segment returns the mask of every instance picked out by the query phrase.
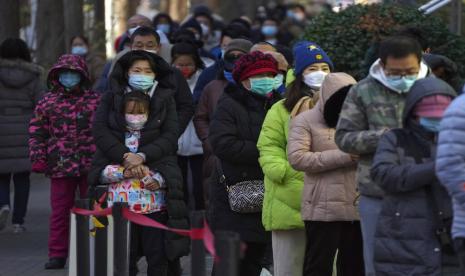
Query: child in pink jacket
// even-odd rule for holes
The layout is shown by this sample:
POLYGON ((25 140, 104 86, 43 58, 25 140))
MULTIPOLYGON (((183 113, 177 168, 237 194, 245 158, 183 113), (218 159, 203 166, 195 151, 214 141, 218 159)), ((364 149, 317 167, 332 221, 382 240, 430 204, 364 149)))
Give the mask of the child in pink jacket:
POLYGON ((50 201, 52 209, 50 220, 49 247, 49 262, 45 264, 45 269, 62 269, 65 265, 68 254, 70 210, 74 204, 76 190, 79 186, 80 197, 85 197, 87 193, 87 176, 95 149, 91 130, 93 117, 99 102, 98 94, 89 89, 90 80, 86 64, 81 57, 74 55, 63 55, 49 72, 47 82, 49 91, 37 105, 29 127, 30 137, 29 141, 30 155, 33 172, 42 173, 51 178, 51 196, 50 201))

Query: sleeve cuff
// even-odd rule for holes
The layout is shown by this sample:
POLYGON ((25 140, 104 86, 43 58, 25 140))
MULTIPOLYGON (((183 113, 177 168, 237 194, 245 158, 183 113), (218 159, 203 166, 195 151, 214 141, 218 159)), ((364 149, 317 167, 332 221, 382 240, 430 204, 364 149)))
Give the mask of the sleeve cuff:
POLYGON ((163 177, 160 173, 157 172, 152 175, 152 178, 159 183, 161 189, 162 188, 166 188, 165 181, 163 177))
POLYGON ((139 152, 136 154, 142 157, 144 162, 146 162, 146 155, 144 154, 145 153, 139 152))

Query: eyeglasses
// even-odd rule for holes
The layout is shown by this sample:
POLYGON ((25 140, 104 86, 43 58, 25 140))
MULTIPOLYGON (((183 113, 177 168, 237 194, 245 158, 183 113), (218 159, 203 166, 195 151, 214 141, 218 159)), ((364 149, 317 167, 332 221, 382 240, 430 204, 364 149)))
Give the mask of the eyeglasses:
POLYGON ((403 77, 410 76, 415 76, 419 74, 419 70, 414 70, 416 69, 401 71, 403 70, 395 70, 385 69, 385 74, 388 76, 393 76, 401 78, 403 77))

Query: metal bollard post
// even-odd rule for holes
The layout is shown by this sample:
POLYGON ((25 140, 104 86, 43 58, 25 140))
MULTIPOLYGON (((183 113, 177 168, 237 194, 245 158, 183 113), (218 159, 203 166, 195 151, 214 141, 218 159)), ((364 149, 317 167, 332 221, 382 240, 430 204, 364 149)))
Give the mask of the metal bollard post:
MULTIPOLYGON (((191 276, 206 276, 206 255, 205 248, 203 240, 191 240, 191 276)), ((194 211, 190 213, 191 229, 200 229, 204 227, 205 211, 194 211)))
POLYGON ((215 275, 228 276, 238 276, 239 274, 240 245, 240 238, 238 233, 226 231, 217 231, 215 234, 215 247, 218 258, 218 262, 215 266, 215 275))
MULTIPOLYGON (((90 250, 89 241, 90 243, 89 230, 89 216, 76 215, 76 245, 77 267, 77 275, 82 276, 90 276, 90 260, 89 258, 90 250)), ((90 204, 89 199, 79 199, 75 201, 75 207, 83 209, 90 209, 90 204)))
POLYGON ((129 268, 130 246, 130 225, 129 221, 124 218, 122 212, 123 208, 127 208, 128 207, 127 203, 119 202, 114 204, 112 209, 114 229, 113 250, 114 248, 113 257, 114 255, 113 270, 114 276, 129 276, 129 268))
POLYGON ((94 275, 98 276, 99 275, 107 275, 107 229, 108 221, 106 217, 99 217, 97 219, 104 225, 107 227, 103 228, 96 228, 95 237, 95 248, 94 265, 95 263, 94 270, 94 275))

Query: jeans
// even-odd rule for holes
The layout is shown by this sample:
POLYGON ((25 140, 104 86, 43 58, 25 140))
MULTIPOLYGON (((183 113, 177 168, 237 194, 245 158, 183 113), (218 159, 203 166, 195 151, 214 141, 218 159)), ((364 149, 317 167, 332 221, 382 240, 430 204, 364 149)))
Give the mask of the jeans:
POLYGON ((12 224, 24 224, 24 218, 26 214, 29 196, 30 184, 30 172, 22 172, 20 173, 16 173, 0 174, 0 208, 6 205, 10 206, 10 181, 13 177, 14 189, 14 198, 13 209, 12 224))
POLYGON ((350 275, 351 276, 364 276, 363 254, 362 243, 362 236, 359 222, 343 221, 326 222, 318 221, 305 221, 307 242, 305 256, 303 276, 329 276, 333 275, 333 266, 337 251, 337 275, 342 276, 350 275))
POLYGON ((363 253, 364 257, 365 269, 366 276, 375 276, 374 259, 375 234, 377 225, 378 218, 381 211, 382 203, 382 199, 371 197, 361 196, 359 204, 359 210, 361 222, 362 235, 363 239, 363 253))

